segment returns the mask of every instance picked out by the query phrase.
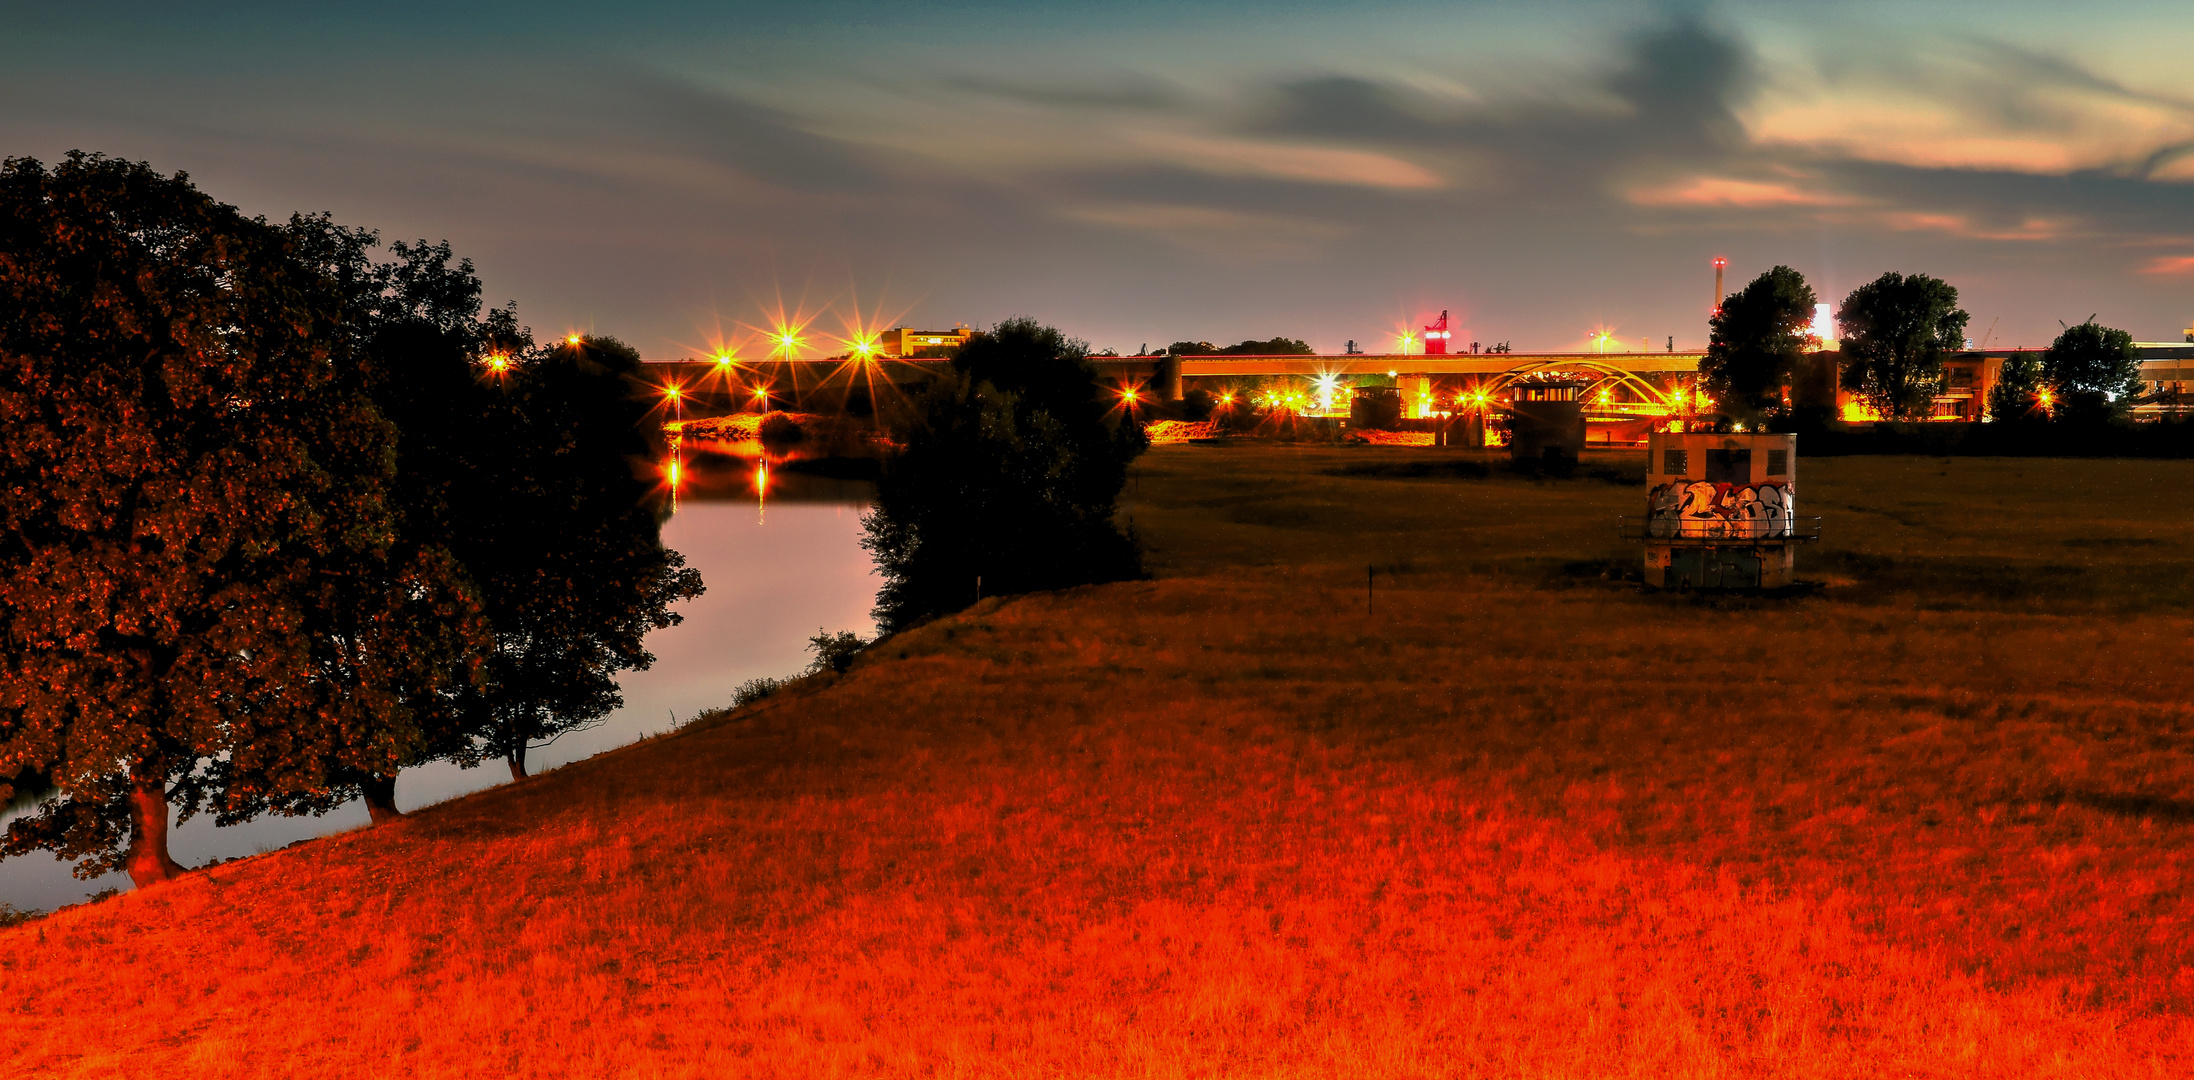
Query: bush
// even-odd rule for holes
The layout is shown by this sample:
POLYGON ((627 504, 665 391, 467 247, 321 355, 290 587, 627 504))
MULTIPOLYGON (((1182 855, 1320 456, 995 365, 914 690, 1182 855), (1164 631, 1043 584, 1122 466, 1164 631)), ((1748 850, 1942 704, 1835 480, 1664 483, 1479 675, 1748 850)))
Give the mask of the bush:
POLYGON ((820 631, 809 640, 809 650, 815 654, 815 659, 807 670, 808 675, 825 672, 842 673, 846 671, 854 658, 868 643, 851 631, 841 631, 833 635, 820 631))
POLYGON ((748 680, 737 687, 733 695, 733 708, 740 708, 771 696, 783 688, 789 681, 763 677, 748 680))
POLYGON ((758 428, 759 438, 765 443, 788 444, 797 443, 806 438, 807 433, 803 426, 789 414, 781 412, 773 412, 764 417, 758 428))

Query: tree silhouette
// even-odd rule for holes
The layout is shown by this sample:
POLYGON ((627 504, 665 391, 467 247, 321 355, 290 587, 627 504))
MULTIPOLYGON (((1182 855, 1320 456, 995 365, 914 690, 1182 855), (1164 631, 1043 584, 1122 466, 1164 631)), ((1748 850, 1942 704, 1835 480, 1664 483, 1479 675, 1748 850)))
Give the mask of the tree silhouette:
POLYGON ((2062 398, 2056 415, 2072 422, 2099 422, 2124 416, 2143 385, 2139 355, 2128 332, 2096 324, 2093 319, 2065 328, 2044 353, 2040 362, 2040 377, 2062 398))
POLYGON ((1994 384, 1990 386, 1987 404, 1989 416, 1998 422, 2016 422, 2036 418, 2040 409, 2040 391, 2044 380, 2039 362, 2031 353, 2014 353, 2005 359, 1994 384))
POLYGON ((1142 572, 1135 543, 1112 522, 1129 463, 1149 444, 1141 426, 1129 414, 1133 404, 1101 393, 1084 345, 1030 319, 1016 317, 969 341, 954 358, 954 374, 935 383, 916 400, 904 448, 883 474, 864 540, 885 579, 874 614, 885 633, 970 605, 978 594, 1010 594, 1137 577, 1142 572))
POLYGON ((1732 414, 1751 421, 1782 409, 1782 387, 1789 385, 1808 348, 1814 346, 1809 330, 1817 301, 1815 293, 1798 271, 1779 265, 1755 278, 1742 290, 1725 298, 1719 312, 1711 319, 1709 347, 1699 366, 1704 386, 1732 414))
POLYGON ((1836 314, 1844 335, 1840 343, 1845 363, 1842 378, 1845 388, 1859 393, 1881 416, 1895 420, 1927 415, 1942 384, 1944 352, 1962 348, 1969 313, 1957 308, 1958 291, 1944 281, 1924 275, 1889 272, 1849 294, 1836 314))

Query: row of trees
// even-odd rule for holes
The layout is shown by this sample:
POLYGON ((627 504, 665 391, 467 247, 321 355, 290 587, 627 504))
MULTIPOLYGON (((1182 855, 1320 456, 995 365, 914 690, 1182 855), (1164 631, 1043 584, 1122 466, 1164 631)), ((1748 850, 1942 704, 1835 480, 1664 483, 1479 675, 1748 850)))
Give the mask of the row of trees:
POLYGON ((1177 356, 1188 355, 1223 355, 1256 356, 1312 355, 1315 350, 1304 340, 1276 337, 1267 340, 1248 339, 1234 345, 1218 346, 1206 341, 1176 341, 1165 348, 1164 353, 1177 356))
MULTIPOLYGON (((1969 314, 1958 307, 1958 290, 1939 278, 1890 272, 1852 291, 1837 309, 1842 359, 1841 383, 1886 419, 1927 416, 1945 381, 1945 355, 1963 349, 1969 314)), ((1784 410, 1783 389, 1798 380, 1808 353, 1830 346, 1813 335, 1816 293, 1797 270, 1778 265, 1727 297, 1712 320, 1709 349, 1700 366, 1703 386, 1732 414, 1754 422, 1784 410)), ((2007 361, 1987 403, 1991 415, 1999 420, 2048 415, 2100 419, 2124 412, 2141 388, 2139 361, 2129 334, 2090 321, 2066 329, 2040 358, 2020 353, 2007 361)))
POLYGON ((651 480, 633 467, 649 454, 645 403, 632 394, 637 355, 609 339, 537 347, 509 309, 483 311, 474 268, 444 245, 394 244, 390 261, 374 261, 375 236, 317 217, 254 219, 144 165, 75 153, 52 170, 25 158, 0 165, 0 657, 0 805, 36 805, 8 823, 0 857, 43 849, 76 860, 82 877, 123 867, 140 886, 181 872, 165 845, 170 808, 233 823, 264 812, 315 813, 363 796, 376 823, 391 817, 396 772, 428 759, 505 760, 521 776, 527 746, 603 717, 618 703, 614 672, 649 663, 642 635, 677 621, 668 604, 700 592, 699 578, 661 545, 651 480))

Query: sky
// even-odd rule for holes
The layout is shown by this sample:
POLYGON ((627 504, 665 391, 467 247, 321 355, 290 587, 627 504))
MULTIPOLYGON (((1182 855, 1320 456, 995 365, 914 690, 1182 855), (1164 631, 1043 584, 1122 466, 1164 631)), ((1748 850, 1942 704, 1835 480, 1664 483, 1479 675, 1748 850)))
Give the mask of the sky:
POLYGON ((9 14, 0 44, 0 153, 50 160, 79 147, 187 173, 212 196, 269 217, 320 210, 393 239, 447 239, 539 334, 612 333, 657 358, 764 349, 758 333, 781 313, 807 318, 818 355, 853 326, 988 324, 1023 313, 1120 352, 1172 341, 1301 337, 1321 351, 1391 348, 1397 332, 1452 310, 1457 340, 1508 341, 1519 351, 1584 349, 1603 330, 1627 348, 1701 347, 1716 255, 1729 260, 1728 291, 1778 263, 1799 269, 1829 304, 1885 271, 1932 274, 1958 287, 1977 343, 2036 346, 2091 314, 2144 340, 2179 340, 2194 318, 2194 10, 2183 3, 1610 3, 880 2, 559 4, 555 3, 82 4, 9 14))

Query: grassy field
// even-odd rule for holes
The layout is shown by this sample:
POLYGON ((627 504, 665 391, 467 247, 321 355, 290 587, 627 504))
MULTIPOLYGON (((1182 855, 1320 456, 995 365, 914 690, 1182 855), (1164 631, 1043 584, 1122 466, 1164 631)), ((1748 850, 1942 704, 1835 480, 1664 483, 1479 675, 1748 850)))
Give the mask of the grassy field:
POLYGON ((1785 600, 1646 595, 1622 579, 1637 556, 1614 539, 1613 517, 1642 503, 1638 460, 1610 455, 1562 481, 1519 477, 1452 450, 1190 446, 1154 450, 1131 483, 1127 512, 1152 551, 1153 581, 998 601, 888 641, 852 669, 649 742, 431 809, 393 827, 332 837, 0 932, 0 1074, 50 1076, 1675 1076, 2176 1077, 2194 1072, 2194 754, 2187 608, 2194 466, 2176 462, 1809 459, 1800 463, 1801 513, 1824 515, 1827 539, 1799 563, 1823 588, 1785 600))

